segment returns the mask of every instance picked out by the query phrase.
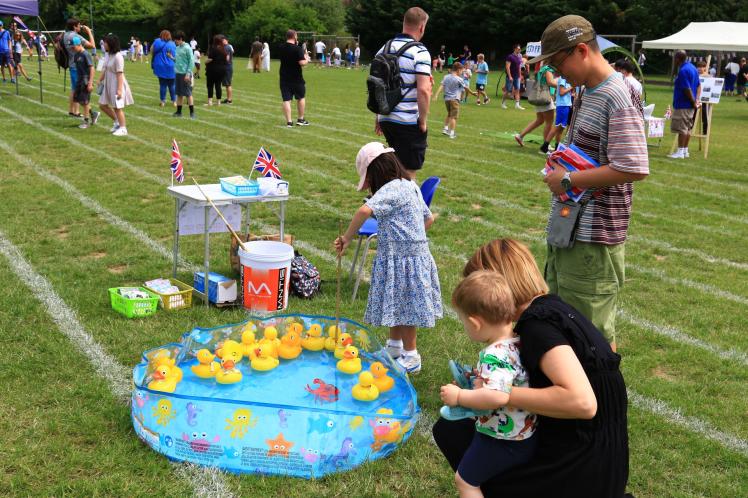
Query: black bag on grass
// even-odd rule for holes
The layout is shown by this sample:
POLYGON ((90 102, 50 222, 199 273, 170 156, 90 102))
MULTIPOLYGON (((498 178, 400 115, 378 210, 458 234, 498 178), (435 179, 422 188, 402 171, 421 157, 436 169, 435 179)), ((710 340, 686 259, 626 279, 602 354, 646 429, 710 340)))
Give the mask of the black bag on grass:
POLYGON ((296 252, 291 264, 291 278, 290 285, 292 293, 298 297, 307 298, 311 298, 320 290, 321 280, 320 274, 317 268, 303 256, 296 252))

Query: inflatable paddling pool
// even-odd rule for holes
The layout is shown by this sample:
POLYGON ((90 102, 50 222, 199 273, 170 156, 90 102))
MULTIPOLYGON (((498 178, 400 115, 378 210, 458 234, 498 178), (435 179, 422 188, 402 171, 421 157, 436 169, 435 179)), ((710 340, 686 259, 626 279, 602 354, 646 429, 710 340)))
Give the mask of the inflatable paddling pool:
POLYGON ((153 449, 172 460, 217 467, 232 472, 317 478, 329 473, 349 470, 367 461, 385 457, 407 441, 416 423, 419 412, 416 393, 407 377, 364 326, 342 318, 336 331, 334 318, 320 316, 286 315, 269 318, 251 318, 245 322, 209 329, 197 328, 183 335, 180 342, 148 350, 133 371, 132 420, 137 435, 153 449), (276 361, 271 353, 280 355, 276 361))

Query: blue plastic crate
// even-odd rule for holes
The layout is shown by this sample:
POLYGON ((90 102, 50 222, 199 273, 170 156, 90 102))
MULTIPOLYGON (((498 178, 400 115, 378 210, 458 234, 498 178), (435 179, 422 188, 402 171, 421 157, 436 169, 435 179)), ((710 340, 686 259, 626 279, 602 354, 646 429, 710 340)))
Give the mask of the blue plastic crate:
POLYGON ((259 183, 255 180, 250 180, 249 185, 236 185, 231 183, 227 181, 227 178, 220 178, 220 184, 223 191, 228 193, 232 195, 241 196, 250 196, 259 195, 259 183))

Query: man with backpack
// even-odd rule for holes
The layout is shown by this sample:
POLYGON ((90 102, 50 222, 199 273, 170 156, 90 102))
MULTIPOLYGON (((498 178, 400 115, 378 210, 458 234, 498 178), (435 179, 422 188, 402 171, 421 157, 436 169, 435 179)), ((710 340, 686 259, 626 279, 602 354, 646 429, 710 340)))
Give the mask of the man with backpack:
POLYGON ((389 41, 379 50, 372 63, 367 84, 369 91, 368 108, 377 114, 375 121, 375 132, 379 135, 383 135, 409 173, 411 179, 415 179, 416 173, 423 166, 427 144, 427 122, 433 83, 431 75, 431 57, 425 46, 420 43, 425 31, 428 15, 424 10, 418 7, 411 7, 404 15, 402 32, 389 41))
POLYGON ((71 90, 69 100, 69 115, 75 117, 81 117, 79 110, 79 104, 74 100, 74 96, 78 81, 78 77, 76 69, 72 62, 75 57, 75 50, 73 42, 74 37, 79 36, 84 50, 95 48, 95 41, 91 30, 88 26, 82 25, 77 18, 69 18, 66 24, 66 30, 61 39, 56 41, 55 52, 55 56, 58 66, 69 70, 71 85, 71 90), (87 34, 88 40, 78 34, 83 26, 87 34))

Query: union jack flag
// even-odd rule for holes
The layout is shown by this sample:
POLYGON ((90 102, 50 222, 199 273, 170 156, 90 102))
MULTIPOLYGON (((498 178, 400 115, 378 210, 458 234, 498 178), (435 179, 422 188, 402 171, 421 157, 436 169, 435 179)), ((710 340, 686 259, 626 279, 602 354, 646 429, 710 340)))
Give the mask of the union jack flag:
POLYGON ((282 176, 275 158, 262 146, 259 151, 253 167, 253 169, 258 170, 262 176, 280 179, 282 176))
POLYGON ((21 28, 21 29, 28 30, 28 27, 27 27, 19 16, 14 16, 13 19, 21 28))
POLYGON ((171 160, 171 170, 174 177, 178 183, 182 183, 184 180, 184 173, 183 164, 181 156, 178 145, 174 138, 172 143, 171 160))

